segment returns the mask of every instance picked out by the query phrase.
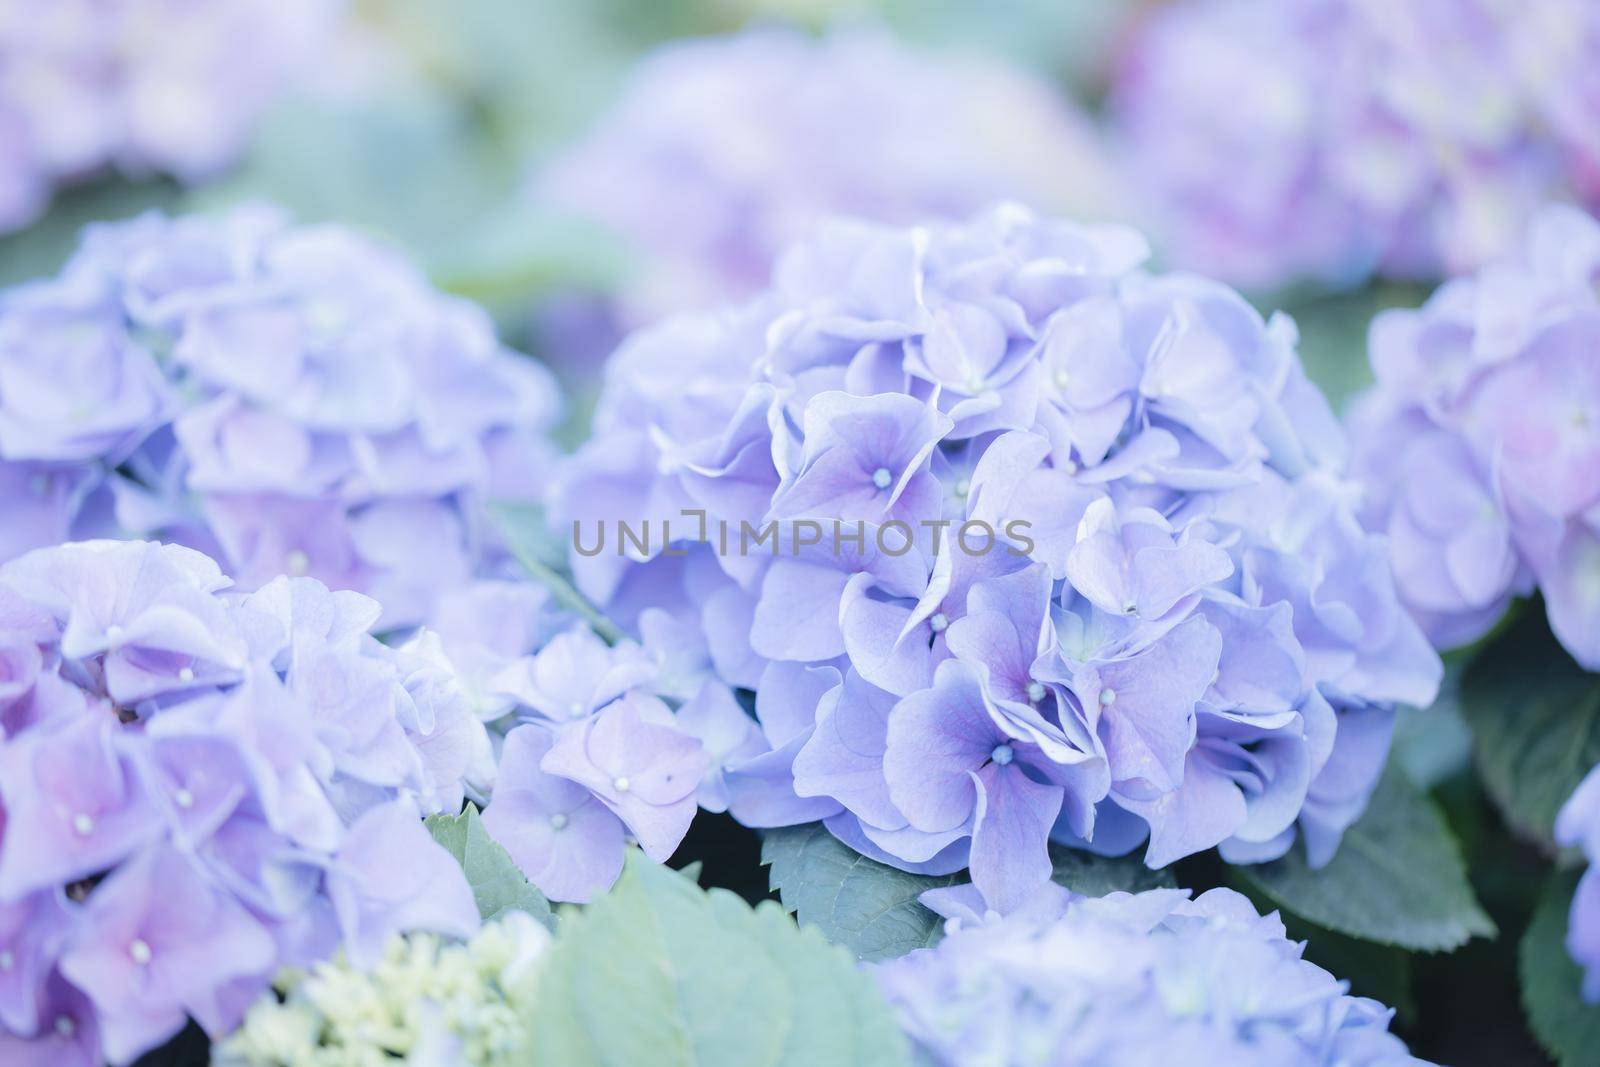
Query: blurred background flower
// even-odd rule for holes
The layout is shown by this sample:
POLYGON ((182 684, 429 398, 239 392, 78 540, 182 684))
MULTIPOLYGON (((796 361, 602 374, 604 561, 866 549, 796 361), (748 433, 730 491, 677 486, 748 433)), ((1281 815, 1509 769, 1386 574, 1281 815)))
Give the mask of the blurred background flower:
POLYGON ((114 169, 131 178, 166 175, 188 184, 214 178, 243 154, 262 115, 292 81, 322 57, 344 9, 343 0, 243 0, 219 5, 179 0, 18 0, 0 6, 0 233, 29 224, 46 208, 57 186, 96 177, 114 169))
POLYGON ((1116 214, 1115 181, 1089 118, 1049 83, 992 60, 906 48, 880 32, 838 32, 817 40, 796 30, 769 28, 662 47, 640 63, 616 104, 578 144, 558 156, 537 177, 531 194, 603 224, 632 245, 642 262, 621 301, 624 322, 637 325, 673 311, 712 307, 750 295, 765 286, 778 251, 821 220, 836 214, 902 224, 963 217, 995 200, 1016 199, 1054 212, 1101 219, 1116 214))
POLYGON ((1438 647, 1448 649, 1474 642, 1499 621, 1513 597, 1540 590, 1551 628, 1571 656, 1588 670, 1600 670, 1600 316, 1600 223, 1578 210, 1554 207, 1539 216, 1518 249, 1475 274, 1446 283, 1419 310, 1391 310, 1372 323, 1371 356, 1377 384, 1352 406, 1353 472, 1364 484, 1365 522, 1388 538, 1400 594, 1438 647))
POLYGON ((277 210, 255 207, 175 219, 152 213, 121 224, 89 226, 78 251, 58 275, 0 292, 0 480, 13 521, 0 536, 0 560, 64 540, 98 536, 149 536, 190 545, 217 557, 245 589, 281 574, 305 575, 382 598, 385 630, 419 624, 442 593, 509 560, 488 519, 487 500, 537 500, 553 450, 548 433, 560 410, 558 392, 542 367, 502 347, 487 314, 470 303, 435 291, 399 251, 339 225, 295 227, 277 210))
POLYGON ((1398 4, 1375 0, 1184 0, 1149 10, 1118 65, 1111 96, 1112 129, 1128 154, 1127 169, 1174 263, 1259 289, 1303 279, 1350 285, 1372 274, 1423 280, 1478 267, 1509 248, 1538 207, 1551 196, 1593 200, 1600 109, 1593 108, 1593 38, 1600 30, 1600 9, 1582 0, 1443 0, 1398 4))

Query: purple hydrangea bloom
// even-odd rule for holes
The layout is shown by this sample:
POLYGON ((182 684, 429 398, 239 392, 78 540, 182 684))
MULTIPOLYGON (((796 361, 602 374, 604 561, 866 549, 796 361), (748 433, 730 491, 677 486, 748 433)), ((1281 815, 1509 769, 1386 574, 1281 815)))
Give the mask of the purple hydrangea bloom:
POLYGON ((132 534, 187 544, 216 557, 247 590, 286 572, 371 595, 384 605, 383 628, 413 625, 427 618, 441 592, 505 561, 482 510, 487 498, 530 499, 538 494, 558 397, 546 371, 500 347, 484 311, 436 292, 398 253, 336 226, 292 227, 275 211, 247 208, 215 218, 151 216, 88 229, 78 252, 58 276, 0 293, 0 484, 7 512, 20 515, 0 536, 0 558, 72 537, 132 534))
POLYGON ((1121 60, 1111 94, 1112 125, 1131 181, 1141 189, 1154 228, 1174 263, 1248 286, 1280 286, 1301 278, 1349 283, 1376 271, 1388 276, 1432 278, 1477 267, 1510 248, 1545 198, 1556 194, 1600 204, 1600 116, 1592 67, 1600 32, 1600 11, 1585 0, 1435 0, 1399 5, 1347 0, 1184 0, 1153 10, 1139 23, 1121 60))
POLYGON ((1600 1000, 1600 766, 1589 772, 1559 812, 1555 826, 1556 839, 1562 846, 1579 848, 1590 865, 1579 880, 1571 907, 1566 942, 1568 950, 1584 971, 1582 990, 1584 998, 1592 1002, 1600 1000))
POLYGON ((1364 806, 1385 760, 1394 705, 1431 703, 1441 663, 1395 596, 1383 544, 1354 521, 1339 425, 1299 367, 1291 321, 1262 318, 1231 289, 1198 278, 1144 273, 1145 242, 1126 229, 1049 222, 1005 205, 964 224, 905 229, 853 222, 828 225, 781 260, 773 288, 742 308, 670 319, 627 340, 612 360, 590 439, 558 473, 551 510, 575 538, 571 560, 579 585, 622 625, 644 635, 672 624, 681 673, 709 672, 731 687, 754 689, 759 740, 729 731, 717 792, 735 818, 757 827, 819 820, 862 853, 914 872, 947 873, 967 866, 992 908, 1015 910, 1049 879, 1049 841, 1118 854, 1141 844, 1154 867, 1214 846, 1236 863, 1274 859, 1302 835, 1312 863, 1325 863, 1364 806))
POLYGON ((0 1059, 15 1062, 127 1062, 169 1038, 191 1017, 215 1037, 231 1030, 278 970, 324 958, 340 945, 357 961, 373 959, 391 934, 412 928, 467 935, 478 923, 472 894, 456 862, 424 830, 418 811, 458 811, 468 782, 493 776, 489 736, 422 641, 394 650, 370 636, 380 608, 363 595, 331 591, 309 578, 280 578, 252 594, 233 592, 215 562, 185 547, 96 540, 34 551, 0 568, 0 1059))
POLYGON ((661 695, 670 672, 650 647, 627 642, 611 648, 586 628, 573 625, 534 651, 532 643, 477 685, 504 740, 492 795, 483 822, 537 887, 555 900, 585 902, 611 885, 621 873, 628 844, 637 843, 651 858, 664 862, 682 841, 700 803, 712 810, 727 810, 726 787, 720 778, 723 761, 748 754, 758 731, 724 684, 711 679, 676 714, 661 695))
POLYGON ((344 0, 236 0, 223 4, 198 4, 172 0, 23 0, 0 9, 0 233, 26 224, 46 206, 54 186, 113 167, 135 176, 159 171, 189 183, 212 177, 239 157, 258 118, 333 32, 344 0))
POLYGON ((525 582, 481 581, 445 593, 434 621, 436 629, 418 640, 437 643, 434 661, 447 668, 478 722, 488 727, 500 753, 493 783, 470 781, 476 799, 487 800, 483 822, 540 890, 556 900, 585 901, 612 885, 622 868, 627 845, 635 842, 658 861, 670 856, 686 833, 698 806, 725 812, 729 803, 722 765, 766 749, 757 727, 724 684, 712 677, 701 641, 679 647, 677 624, 655 611, 644 614, 644 642, 625 641, 613 648, 556 607, 545 588, 525 582))
POLYGON ((1128 1067, 1158 1063, 1222 1063, 1272 1067, 1315 1067, 1333 1062, 1358 1067, 1420 1067, 1400 1039, 1387 1031, 1393 1012, 1375 1001, 1346 994, 1347 985, 1302 957, 1305 943, 1290 941, 1276 913, 1261 917, 1245 897, 1229 889, 1214 889, 1191 901, 1184 890, 1159 890, 1086 899, 1055 887, 1020 911, 984 922, 958 890, 933 890, 924 900, 950 917, 947 936, 937 945, 873 967, 874 975, 919 1054, 919 1062, 954 1067, 958 1064, 1128 1067))
POLYGON ((844 214, 902 224, 965 215, 998 198, 1011 197, 1065 211, 1103 213, 1114 196, 1110 168, 1089 122, 1049 85, 997 64, 968 56, 920 54, 877 32, 840 31, 818 40, 798 31, 769 26, 728 37, 673 43, 641 63, 617 104, 590 134, 537 176, 532 193, 602 225, 641 250, 645 264, 623 297, 622 320, 637 325, 668 311, 714 306, 759 291, 781 249, 825 216, 844 214))
POLYGON ((1354 406, 1350 418, 1354 467, 1365 488, 1364 521, 1391 542, 1399 594, 1440 648, 1462 645, 1486 633, 1513 597, 1540 589, 1556 637, 1585 668, 1600 669, 1600 363, 1593 357, 1600 340, 1600 223, 1576 209, 1554 206, 1539 216, 1518 253, 1443 286, 1420 309, 1385 311, 1372 325, 1369 344, 1377 385, 1354 406))

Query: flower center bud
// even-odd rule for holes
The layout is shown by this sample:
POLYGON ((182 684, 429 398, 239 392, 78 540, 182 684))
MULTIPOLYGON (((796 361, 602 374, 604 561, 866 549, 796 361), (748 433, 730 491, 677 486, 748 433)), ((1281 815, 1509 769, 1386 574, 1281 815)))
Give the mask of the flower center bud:
POLYGON ((965 499, 969 494, 971 488, 969 479, 963 478, 956 482, 953 489, 954 494, 959 498, 965 499))
POLYGON ((108 646, 113 649, 120 647, 125 637, 125 632, 120 625, 112 624, 106 628, 105 635, 108 646))
POLYGON ((1054 372, 1053 379, 1055 386, 1059 389, 1064 389, 1068 386, 1070 379, 1068 372, 1064 369, 1058 369, 1054 372))
POLYGON ((296 549, 289 552, 285 558, 285 564, 286 572, 289 576, 298 577, 306 576, 310 569, 310 560, 308 555, 304 550, 296 549))
POLYGON ((974 373, 967 380, 965 384, 966 391, 975 395, 984 392, 986 388, 986 383, 983 377, 974 373))
POLYGON ((1014 760, 1014 752, 1012 748, 1009 744, 1002 744, 995 747, 991 753, 991 758, 994 763, 1003 766, 1009 765, 1014 760))
POLYGON ((144 939, 134 939, 129 946, 129 954, 135 963, 141 966, 148 964, 152 957, 152 949, 144 939))
POLYGON ((94 831, 94 819, 86 813, 78 813, 73 816, 72 824, 73 830, 80 836, 87 837, 94 831))
POLYGON ((935 634, 941 633, 945 631, 949 625, 949 621, 946 615, 942 612, 938 612, 931 616, 929 620, 930 627, 935 634))
POLYGON ((564 829, 568 823, 568 817, 565 813, 553 813, 549 818, 549 822, 552 828, 556 830, 564 829))
POLYGON ((193 807, 195 801, 192 793, 188 789, 180 788, 174 793, 173 798, 175 804, 181 809, 189 809, 193 807))
POLYGON ((184 683, 189 683, 194 681, 195 673, 191 667, 184 667, 179 671, 178 676, 179 680, 184 683))
POLYGON ((1108 706, 1114 703, 1117 698, 1117 692, 1112 688, 1108 687, 1102 689, 1099 696, 1099 700, 1102 705, 1108 706))
POLYGON ((620 776, 615 778, 613 783, 614 789, 618 792, 627 792, 631 784, 629 780, 626 776, 620 776))
POLYGON ((0 971, 10 971, 13 967, 16 959, 10 950, 0 950, 0 971))
POLYGON ((872 477, 873 484, 880 490, 889 488, 892 482, 892 473, 885 467, 879 467, 873 472, 872 477))
POLYGON ((1028 698, 1031 703, 1038 703, 1043 700, 1046 694, 1046 689, 1044 685, 1037 681, 1031 681, 1027 687, 1027 694, 1028 698))
POLYGON ((63 1015, 59 1015, 55 1020, 53 1025, 56 1032, 60 1036, 69 1038, 73 1036, 76 1030, 76 1026, 73 1020, 69 1016, 63 1015))

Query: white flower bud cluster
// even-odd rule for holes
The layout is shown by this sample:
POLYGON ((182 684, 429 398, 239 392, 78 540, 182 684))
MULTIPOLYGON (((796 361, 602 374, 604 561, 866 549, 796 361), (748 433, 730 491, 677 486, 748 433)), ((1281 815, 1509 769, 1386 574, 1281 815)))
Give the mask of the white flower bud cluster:
POLYGON ((506 1067, 521 1062, 527 1019, 538 981, 539 964, 551 935, 526 913, 508 912, 466 943, 451 943, 426 933, 393 938, 381 960, 369 971, 358 970, 341 957, 304 972, 284 972, 277 984, 277 995, 269 995, 252 1007, 241 1029, 214 1050, 215 1067, 396 1067, 506 1067))

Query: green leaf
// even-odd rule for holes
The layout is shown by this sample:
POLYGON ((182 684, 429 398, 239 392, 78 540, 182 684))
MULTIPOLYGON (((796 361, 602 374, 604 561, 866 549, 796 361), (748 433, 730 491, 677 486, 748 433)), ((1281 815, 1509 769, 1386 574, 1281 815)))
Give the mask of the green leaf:
MULTIPOLYGON (((637 9, 620 18, 606 3, 530 3, 525 0, 386 0, 381 4, 367 4, 368 14, 381 23, 384 37, 398 45, 439 84, 470 101, 505 152, 523 160, 572 139, 608 104, 638 47, 630 39, 639 19, 637 9)), ((652 4, 650 8, 679 6, 652 4)))
POLYGON ((1413 786, 1398 763, 1392 760, 1375 790, 1365 815, 1347 831, 1334 858, 1320 870, 1311 869, 1298 843, 1285 857, 1270 863, 1236 869, 1247 883, 1287 910, 1314 923, 1355 938, 1422 951, 1453 950, 1475 935, 1492 936, 1496 927, 1474 897, 1458 847, 1436 806, 1413 786))
POLYGON ((543 510, 536 506, 503 502, 490 502, 489 509, 518 562, 534 580, 545 586, 559 603, 584 620, 594 632, 610 645, 623 639, 623 630, 601 612, 561 574, 558 568, 565 555, 564 547, 555 543, 544 517, 543 510))
POLYGON ((527 912, 549 928, 554 928, 555 922, 549 902, 537 888, 530 884, 502 846, 491 838, 483 826, 476 807, 468 803, 464 812, 456 815, 432 815, 424 822, 435 840, 454 856, 462 868, 472 889, 481 917, 486 921, 512 910, 527 912))
POLYGON ((487 306, 504 317, 527 312, 529 298, 552 289, 595 291, 614 289, 629 271, 628 251, 613 234, 581 219, 557 214, 529 197, 514 197, 492 210, 454 240, 442 245, 433 257, 430 275, 439 287, 487 306))
POLYGON ((1523 1006, 1536 1039, 1565 1067, 1600 1064, 1600 1005, 1586 1003, 1580 996, 1581 971, 1565 947, 1569 908, 1578 878, 1577 872, 1558 872, 1550 879, 1519 947, 1519 966, 1523 1006))
POLYGON ((1524 610, 1516 623, 1490 641, 1467 668, 1462 685, 1462 703, 1467 721, 1473 732, 1476 761, 1486 789, 1514 830, 1554 850, 1553 827, 1557 811, 1591 767, 1600 762, 1600 676, 1583 671, 1551 635, 1543 610, 1524 610))
POLYGON ((1304 957, 1350 985, 1352 994, 1371 998, 1395 1009, 1401 1021, 1410 1024, 1416 1019, 1417 1007, 1412 990, 1414 979, 1411 953, 1399 948, 1356 939, 1316 925, 1279 907, 1240 875, 1241 868, 1230 868, 1229 886, 1247 896, 1258 911, 1264 914, 1276 910, 1285 927, 1287 940, 1305 943, 1304 957))
POLYGON ((1150 889, 1176 887, 1176 882, 1170 869, 1152 870, 1145 866, 1138 851, 1119 857, 1107 857, 1052 845, 1053 880, 1082 895, 1099 897, 1115 891, 1138 892, 1150 889))
POLYGON ((0 237, 0 286, 7 286, 56 273, 79 243, 83 227, 92 223, 120 221, 150 210, 171 210, 181 197, 178 188, 169 181, 130 182, 119 177, 108 177, 97 181, 58 192, 45 215, 25 229, 0 237))
MULTIPOLYGON (((965 875, 929 876, 911 874, 871 860, 836 839, 820 822, 765 832, 761 860, 770 867, 770 883, 784 905, 804 925, 817 927, 825 937, 850 949, 861 960, 874 961, 895 957, 935 943, 942 935, 942 920, 917 900, 922 892, 967 881, 965 875)), ((1169 871, 1150 871, 1134 856, 1109 859, 1063 848, 1052 848, 1055 881, 1078 892, 1095 897, 1116 890, 1134 891, 1175 884, 1169 871)))
POLYGON ((517 501, 494 500, 488 503, 489 510, 519 561, 525 561, 556 569, 565 566, 568 545, 552 528, 541 505, 517 501))
POLYGON ((870 977, 816 931, 799 929, 775 902, 765 902, 753 909, 727 890, 700 891, 691 881, 633 852, 615 889, 565 920, 540 976, 540 993, 530 1025, 530 1062, 577 1067, 807 1067, 820 1064, 894 1067, 908 1063, 905 1042, 870 977))
POLYGON ((1393 744, 1394 758, 1401 763, 1413 783, 1423 790, 1429 790, 1470 767, 1472 760, 1472 736, 1462 714, 1460 691, 1464 664, 1459 656, 1446 656, 1445 673, 1437 699, 1431 706, 1424 708, 1403 706, 1398 710, 1393 744))
POLYGON ((900 956, 936 942, 942 935, 942 919, 917 901, 920 894, 929 889, 952 885, 964 879, 954 876, 933 877, 907 873, 869 859, 838 840, 820 823, 767 831, 763 838, 761 861, 769 866, 770 885, 779 892, 782 903, 802 924, 815 927, 829 940, 845 946, 861 960, 874 961, 900 956))
POLYGON ((1324 290, 1278 293, 1260 302, 1265 313, 1280 307, 1292 316, 1299 330, 1298 352, 1309 378, 1323 390, 1335 412, 1339 412, 1352 396, 1373 382, 1368 358, 1367 337, 1370 324, 1378 312, 1395 307, 1417 307, 1426 295, 1425 290, 1407 286, 1385 285, 1331 293, 1324 290))
POLYGON ((1403 949, 1352 938, 1312 924, 1292 914, 1282 914, 1288 940, 1306 942, 1304 957, 1349 984, 1352 994, 1371 998, 1395 1009, 1401 1020, 1408 1023, 1416 1019, 1417 1007, 1412 991, 1413 977, 1412 956, 1403 949))
POLYGON ((226 180, 197 192, 193 199, 201 207, 260 199, 285 206, 302 222, 332 221, 373 231, 407 248, 411 254, 427 262, 442 249, 452 248, 513 191, 518 176, 515 160, 498 157, 476 131, 469 107, 421 87, 357 101, 291 98, 274 108, 262 123, 247 158, 226 180))

